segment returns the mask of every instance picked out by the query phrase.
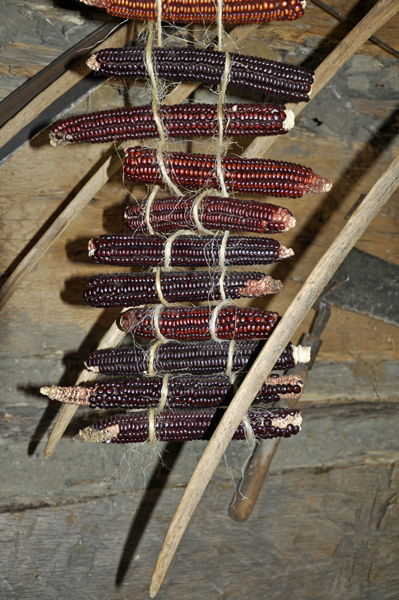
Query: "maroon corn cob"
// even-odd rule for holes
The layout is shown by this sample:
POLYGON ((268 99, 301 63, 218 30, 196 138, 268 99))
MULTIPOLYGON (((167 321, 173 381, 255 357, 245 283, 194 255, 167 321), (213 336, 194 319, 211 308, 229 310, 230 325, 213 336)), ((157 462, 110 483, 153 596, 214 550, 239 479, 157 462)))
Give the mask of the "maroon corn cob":
MULTIPOLYGON (((153 429, 154 441, 178 441, 209 440, 214 432, 224 413, 224 409, 209 409, 160 411, 153 413, 153 429)), ((136 443, 150 441, 150 428, 149 415, 146 411, 108 417, 81 431, 73 440, 78 441, 124 443, 136 443)), ((291 437, 299 432, 302 419, 297 409, 273 408, 275 409, 257 409, 248 411, 250 424, 256 439, 271 439, 277 437, 291 437)), ((243 440, 247 438, 245 424, 241 422, 232 439, 237 440, 243 440)))
MULTIPOLYGON (((222 22, 229 24, 263 23, 273 21, 290 21, 295 20, 303 16, 306 4, 305 0, 273 0, 273 2, 249 2, 242 0, 223 0, 222 22)), ((174 23, 215 23, 217 16, 217 3, 212 0, 162 0, 162 20, 174 23)), ((81 0, 84 4, 106 9, 107 13, 120 18, 140 20, 157 20, 157 6, 155 0, 144 2, 140 0, 81 0)))
MULTIPOLYGON (((257 92, 294 102, 309 101, 314 72, 303 67, 285 64, 261 58, 230 53, 229 86, 257 92)), ((199 82, 214 85, 220 85, 225 68, 226 56, 224 52, 213 51, 188 48, 159 48, 154 50, 152 55, 154 68, 160 78, 182 82, 199 82)), ((140 48, 110 48, 95 52, 87 62, 88 67, 108 77, 117 77, 135 79, 149 77, 144 61, 144 50, 140 48)))
MULTIPOLYGON (((243 231, 257 233, 279 233, 287 230, 295 226, 295 220, 291 212, 286 208, 263 202, 208 196, 200 201, 198 209, 198 219, 203 227, 210 230, 228 231, 243 231)), ((156 199, 152 202, 149 215, 149 223, 155 232, 163 232, 179 229, 197 229, 193 213, 194 198, 185 197, 181 198, 173 197, 156 199)), ((133 231, 148 232, 146 220, 146 209, 147 201, 145 200, 128 207, 125 212, 126 226, 133 231)))
MULTIPOLYGON (((54 386, 41 388, 41 393, 61 402, 88 406, 92 408, 109 409, 141 409, 158 407, 162 399, 162 391, 164 384, 164 377, 136 377, 128 380, 110 380, 88 383, 84 385, 72 387, 64 387, 54 386)), ((233 385, 228 377, 223 375, 197 378, 189 376, 170 378, 167 382, 166 406, 170 408, 195 408, 227 406, 234 395, 233 385)), ((268 377, 255 398, 253 404, 268 403, 291 398, 299 399, 302 391, 303 384, 298 375, 285 375, 274 377, 268 377)))
MULTIPOLYGON (((151 106, 140 106, 103 111, 69 118, 55 125, 50 133, 50 141, 53 146, 61 146, 65 144, 81 142, 101 143, 128 140, 157 138, 159 135, 151 106)), ((223 108, 223 135, 228 136, 268 136, 288 133, 294 123, 293 111, 284 107, 270 104, 257 105, 253 104, 225 104, 223 108)), ((187 105, 161 106, 158 112, 168 137, 217 136, 219 131, 217 106, 208 104, 185 104, 187 105)))
MULTIPOLYGON (((167 308, 162 307, 157 317, 157 321, 160 334, 166 339, 183 341, 194 340, 211 340, 211 316, 214 311, 218 310, 214 329, 216 337, 221 340, 268 339, 279 317, 278 313, 260 309, 232 306, 223 307, 167 308)), ((122 330, 143 339, 153 339, 158 337, 155 325, 154 309, 136 308, 122 314, 120 318, 120 326, 122 330)))
MULTIPOLYGON (((324 192, 331 190, 331 183, 328 179, 318 176, 309 168, 298 164, 266 159, 253 159, 224 156, 222 162, 226 191, 268 195, 278 197, 301 198, 304 194, 324 192)), ((199 154, 191 154, 180 152, 164 152, 163 157, 167 173, 172 182, 185 189, 197 190, 203 188, 220 189, 220 182, 217 173, 215 156, 199 154)), ((123 171, 125 179, 135 182, 153 185, 161 185, 163 181, 162 174, 157 161, 156 150, 145 148, 136 147, 125 150, 125 160, 123 171)))
POLYGON ((225 272, 221 283, 222 274, 209 272, 190 271, 186 272, 161 272, 159 278, 159 288, 163 297, 159 297, 155 273, 137 273, 102 275, 96 275, 88 280, 88 289, 84 291, 83 296, 85 301, 92 306, 102 308, 139 306, 145 304, 155 304, 161 302, 163 298, 168 303, 207 301, 214 301, 223 299, 221 292, 221 285, 226 297, 232 299, 243 297, 256 297, 279 292, 282 287, 281 282, 259 272, 225 272))
MULTIPOLYGON (((229 352, 231 348, 231 342, 210 342, 169 342, 158 346, 155 350, 152 362, 152 372, 157 373, 204 375, 208 374, 225 373, 228 366, 229 352)), ((119 375, 128 376, 150 372, 150 347, 141 347, 135 345, 94 351, 86 359, 85 366, 87 370, 114 377, 119 375)), ((264 341, 246 340, 235 343, 232 354, 231 371, 236 372, 249 368, 250 363, 263 347, 264 341)), ((294 346, 289 342, 272 370, 286 370, 292 368, 299 362, 305 362, 309 361, 309 356, 303 357, 304 349, 300 346, 294 346)))
MULTIPOLYGON (((165 264, 165 238, 149 235, 138 235, 108 234, 89 241, 89 255, 95 263, 122 266, 137 266, 160 267, 165 264)), ((271 264, 293 255, 293 251, 284 247, 276 240, 268 238, 239 236, 229 236, 227 242, 224 254, 224 266, 263 264, 271 264)), ((220 265, 220 254, 222 242, 222 236, 199 236, 181 235, 172 242, 171 247, 169 266, 174 267, 214 267, 220 265)))

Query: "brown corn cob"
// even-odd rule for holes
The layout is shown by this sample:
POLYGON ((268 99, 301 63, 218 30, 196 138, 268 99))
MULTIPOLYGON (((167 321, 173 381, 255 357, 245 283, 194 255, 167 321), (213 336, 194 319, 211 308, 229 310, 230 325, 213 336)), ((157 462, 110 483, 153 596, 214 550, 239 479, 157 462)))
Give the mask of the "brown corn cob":
MULTIPOLYGON (((154 441, 178 441, 209 440, 223 415, 223 409, 210 409, 184 410, 153 412, 153 431, 154 441)), ((96 442, 129 443, 145 442, 150 440, 150 416, 146 411, 108 417, 81 431, 74 439, 75 441, 96 442)), ((275 409, 258 409, 247 411, 251 427, 256 439, 271 439, 277 437, 291 437, 299 432, 302 419, 297 409, 273 408, 275 409)), ((232 439, 237 440, 243 440, 247 438, 245 424, 241 422, 232 439)))
POLYGON ((84 291, 83 296, 85 301, 92 306, 102 308, 139 306, 145 304, 157 304, 163 299, 168 303, 207 301, 222 300, 221 286, 227 298, 256 297, 279 292, 282 287, 281 282, 259 272, 229 272, 219 273, 192 271, 187 272, 160 272, 159 277, 159 286, 162 297, 159 296, 155 273, 140 273, 97 275, 88 280, 88 289, 84 291))
MULTIPOLYGON (((242 0, 224 0, 223 4, 222 21, 227 24, 263 23, 273 21, 290 21, 295 20, 303 16, 306 4, 306 0, 273 0, 273 2, 249 2, 242 0)), ((217 17, 216 2, 212 0, 162 0, 162 20, 174 23, 214 23, 217 17)), ((155 0, 144 2, 140 0, 81 0, 84 4, 106 9, 107 13, 116 17, 140 20, 157 20, 157 8, 155 0)))
MULTIPOLYGON (((41 393, 61 402, 87 406, 91 408, 110 409, 139 409, 158 407, 163 398, 162 393, 165 379, 161 377, 136 377, 128 380, 110 380, 88 383, 84 385, 72 387, 64 387, 54 386, 41 388, 41 393)), ((189 376, 170 378, 167 382, 166 406, 170 408, 195 408, 227 406, 233 397, 234 391, 229 377, 222 375, 197 378, 189 376)), ((274 377, 268 377, 255 398, 253 404, 268 403, 291 398, 299 399, 302 391, 303 384, 298 375, 285 375, 274 377)))
MULTIPOLYGON (((261 93, 294 102, 309 101, 314 72, 303 67, 285 64, 266 59, 230 53, 229 86, 261 93)), ((226 56, 224 52, 204 50, 189 48, 159 48, 154 50, 152 56, 155 70, 160 78, 182 82, 199 82, 220 85, 225 68, 226 56)), ((144 48, 110 48, 95 52, 87 62, 88 67, 108 77, 117 77, 135 79, 148 77, 147 71, 144 61, 144 48)))
MULTIPOLYGON (((331 190, 331 183, 328 179, 318 176, 309 168, 298 164, 266 159, 253 159, 224 156, 222 162, 226 191, 268 195, 278 197, 301 198, 304 194, 324 192, 331 190)), ((200 154, 191 154, 180 152, 164 152, 163 157, 167 173, 172 182, 183 188, 195 190, 206 188, 220 189, 220 182, 217 173, 215 156, 200 154)), ((125 179, 135 182, 153 185, 161 185, 163 180, 160 168, 158 164, 156 150, 145 148, 136 147, 125 150, 125 160, 123 171, 125 179)))
POLYGON ((136 308, 122 314, 119 322, 122 330, 143 339, 153 339, 159 337, 156 328, 156 321, 160 335, 166 339, 183 341, 194 340, 211 340, 211 316, 214 311, 218 310, 214 329, 216 337, 221 340, 268 339, 279 317, 278 313, 264 310, 245 307, 229 306, 219 307, 171 308, 161 307, 156 318, 154 309, 136 308))
MULTIPOLYGON (((53 146, 61 146, 68 143, 85 142, 98 143, 140 139, 157 138, 159 135, 151 106, 140 106, 103 111, 69 118, 55 125, 50 133, 50 141, 53 146)), ((223 133, 227 136, 268 136, 288 133, 294 123, 294 114, 290 109, 270 104, 257 105, 253 104, 225 104, 223 108, 223 133)), ((187 105, 161 106, 158 112, 168 137, 217 136, 219 131, 217 106, 206 104, 185 104, 187 105)))
MULTIPOLYGON (((138 235, 108 234, 89 241, 89 255, 95 263, 122 266, 138 266, 159 267, 165 265, 165 238, 149 235, 138 235)), ((268 238, 239 236, 228 236, 224 255, 224 266, 263 264, 271 264, 293 255, 293 251, 284 247, 276 240, 268 238)), ((220 265, 220 255, 222 243, 222 236, 199 236, 181 235, 172 242, 171 247, 169 266, 174 267, 214 267, 220 265)))
MULTIPOLYGON (((286 208, 263 202, 209 196, 199 201, 198 212, 198 219, 203 227, 210 230, 233 231, 243 231, 257 233, 279 233, 290 229, 295 226, 295 220, 291 212, 286 208)), ((149 223, 155 232, 163 232, 177 229, 197 229, 193 213, 195 198, 185 197, 158 198, 152 202, 149 214, 149 223)), ((125 212, 126 226, 133 231, 148 232, 146 220, 146 211, 147 201, 145 200, 128 207, 125 212)))
MULTIPOLYGON (((229 352, 232 348, 231 371, 235 373, 249 368, 251 363, 264 346, 264 341, 247 340, 238 342, 233 342, 235 347, 231 348, 231 342, 169 342, 158 346, 140 347, 136 345, 94 351, 86 359, 85 366, 87 370, 114 377, 120 375, 127 376, 145 373, 160 373, 204 375, 208 374, 225 373, 228 367, 229 352), (152 370, 150 363, 150 352, 153 348, 152 370)), ((286 370, 292 368, 299 362, 304 363, 309 361, 309 356, 306 350, 300 346, 294 346, 289 342, 272 370, 286 370)))

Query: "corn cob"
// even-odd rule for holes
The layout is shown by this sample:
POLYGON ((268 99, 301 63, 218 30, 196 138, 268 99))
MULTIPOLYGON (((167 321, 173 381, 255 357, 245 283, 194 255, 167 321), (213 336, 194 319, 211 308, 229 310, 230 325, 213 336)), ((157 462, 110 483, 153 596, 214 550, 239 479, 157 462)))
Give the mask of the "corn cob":
POLYGON ((209 340, 214 336, 221 340, 268 339, 279 317, 278 313, 254 308, 220 305, 216 307, 174 308, 158 307, 154 309, 137 308, 127 311, 121 315, 119 324, 122 330, 143 339, 163 338, 169 340, 187 341, 192 340, 209 340), (217 314, 212 333, 212 314, 216 310, 217 314))
MULTIPOLYGON (((184 410, 152 412, 152 418, 147 411, 112 416, 99 421, 90 427, 80 431, 74 441, 125 443, 136 443, 150 441, 176 441, 209 440, 223 415, 223 409, 208 409, 188 410, 184 410)), ((250 425, 256 439, 271 439, 277 437, 291 437, 299 432, 302 419, 297 409, 274 408, 250 410, 248 414, 250 425)), ((241 422, 232 439, 237 440, 244 440, 247 436, 245 424, 241 422)))
MULTIPOLYGON (((310 168, 300 165, 283 161, 239 158, 225 155, 222 159, 222 166, 224 173, 224 180, 227 191, 268 195, 278 197, 301 198, 304 194, 324 192, 331 190, 331 183, 328 179, 316 175, 310 168)), ((166 152, 163 156, 167 174, 173 183, 186 189, 197 190, 204 187, 216 189, 220 189, 220 181, 217 173, 215 156, 199 154, 191 154, 180 152, 166 152)), ((125 179, 135 182, 153 185, 161 185, 163 181, 155 150, 144 148, 137 147, 125 149, 125 161, 123 169, 125 179)))
MULTIPOLYGON (((156 408, 162 403, 170 408, 195 408, 227 406, 233 397, 234 391, 229 377, 222 375, 197 378, 189 376, 170 378, 166 382, 164 377, 137 377, 126 380, 109 380, 88 383, 84 385, 72 387, 64 387, 54 386, 41 388, 41 393, 61 402, 87 406, 91 408, 110 409, 133 409, 156 408), (165 388, 167 393, 162 393, 165 388)), ((299 399, 303 385, 298 375, 284 375, 275 377, 268 377, 255 398, 253 404, 276 402, 282 399, 299 399)))
MULTIPOLYGON (((55 125, 50 133, 50 141, 53 146, 61 146, 65 144, 81 142, 101 143, 128 140, 158 138, 159 134, 151 106, 140 106, 103 111, 69 118, 55 125)), ((223 108, 223 134, 227 136, 266 136, 284 134, 290 130, 294 123, 294 114, 290 109, 270 104, 257 105, 253 104, 225 104, 223 108)), ((217 136, 219 132, 217 105, 205 104, 185 104, 187 105, 161 106, 158 112, 168 137, 217 136)))
POLYGON ((97 275, 89 279, 87 284, 88 288, 83 294, 84 300, 92 306, 102 308, 139 306, 145 304, 155 304, 161 302, 172 303, 206 301, 214 301, 228 298, 233 299, 243 297, 256 297, 279 292, 282 287, 281 282, 259 272, 229 272, 219 273, 191 271, 187 272, 160 273, 158 279, 155 273, 133 273, 125 274, 97 275), (225 298, 221 295, 223 290, 225 298))
MULTIPOLYGON (((248 368, 251 363, 263 347, 264 341, 247 340, 238 342, 169 342, 158 346, 140 347, 136 345, 94 351, 86 359, 85 368, 90 371, 114 377, 119 375, 127 376, 145 373, 159 373, 204 375, 209 374, 224 373, 228 370, 229 356, 231 350, 231 372, 237 372, 248 368)), ((292 368, 299 362, 304 363, 310 360, 305 348, 288 343, 272 370, 284 370, 292 368)))
MULTIPOLYGON (((286 208, 262 202, 212 196, 208 196, 199 201, 198 208, 198 220, 202 227, 209 230, 234 231, 240 231, 275 234, 288 230, 295 226, 295 220, 291 212, 286 208)), ((172 197, 156 199, 152 202, 149 213, 149 222, 154 232, 163 232, 178 229, 197 229, 194 217, 194 205, 195 199, 187 197, 180 198, 172 197)), ((147 201, 145 200, 134 205, 128 206, 125 212, 126 226, 133 231, 148 232, 146 217, 147 201)))
MULTIPOLYGON (((306 4, 306 0, 273 0, 273 2, 247 2, 243 0, 223 0, 222 21, 227 24, 263 23, 273 21, 290 21, 295 20, 303 16, 306 4)), ((216 2, 212 0, 162 0, 162 20, 174 23, 212 23, 216 21, 217 15, 216 2)), ((140 0, 80 0, 85 4, 96 7, 106 9, 107 13, 120 18, 140 20, 157 20, 157 6, 155 0, 144 2, 140 0)))
MULTIPOLYGON (((147 235, 137 235, 109 234, 89 241, 89 255, 95 263, 122 266, 141 266, 156 267, 163 266, 165 262, 165 241, 162 237, 147 235)), ((293 255, 293 251, 284 247, 276 240, 268 238, 237 236, 228 236, 223 261, 225 266, 264 264, 271 264, 293 255)), ((170 255, 169 266, 174 267, 214 267, 219 265, 221 261, 222 236, 199 236, 180 235, 172 242, 170 255)))
MULTIPOLYGON (((314 72, 303 67, 290 65, 255 57, 236 54, 231 53, 230 58, 229 85, 241 89, 258 92, 293 102, 309 101, 314 72)), ((182 82, 197 82, 220 85, 225 68, 226 56, 224 52, 213 51, 188 48, 158 48, 153 51, 153 64, 158 76, 165 79, 182 82)), ((111 48, 97 51, 86 61, 89 68, 109 77, 117 77, 135 79, 148 77, 147 71, 144 60, 144 50, 140 48, 111 48)))

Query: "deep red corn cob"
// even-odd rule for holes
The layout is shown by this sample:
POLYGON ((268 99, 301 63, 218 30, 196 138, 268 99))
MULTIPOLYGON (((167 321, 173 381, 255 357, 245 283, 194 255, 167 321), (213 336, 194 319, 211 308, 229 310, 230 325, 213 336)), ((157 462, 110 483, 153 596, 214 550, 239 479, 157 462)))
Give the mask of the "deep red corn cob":
MULTIPOLYGON (((238 158, 230 156, 226 156, 221 159, 224 173, 224 180, 227 191, 268 195, 278 197, 301 198, 304 194, 324 192, 331 190, 331 183, 328 179, 316 175, 310 168, 293 163, 263 159, 238 158)), ((167 173, 172 182, 185 189, 197 190, 203 188, 220 189, 220 182, 217 173, 215 156, 199 154, 191 154, 180 152, 164 152, 163 157, 167 173)), ((161 171, 157 162, 156 150, 145 148, 136 147, 126 149, 123 171, 125 179, 135 182, 153 185, 161 185, 163 181, 161 171)))
MULTIPOLYGON (((224 0, 223 4, 222 21, 227 24, 263 23, 273 21, 290 21, 295 20, 303 16, 306 4, 305 0, 273 0, 273 2, 249 2, 242 0, 224 0)), ((212 0, 162 0, 162 20, 174 23, 214 23, 217 17, 216 2, 212 0)), ((157 20, 157 8, 155 0, 144 2, 140 0, 81 0, 84 4, 106 9, 107 13, 118 17, 139 20, 157 20)))
MULTIPOLYGON (((152 347, 140 347, 136 345, 94 351, 86 359, 85 366, 87 370, 114 377, 120 375, 126 376, 147 373, 159 373, 204 375, 208 374, 225 373, 228 366, 229 352, 232 348, 231 372, 245 370, 264 345, 264 341, 247 340, 234 343, 233 349, 230 342, 169 342, 156 347, 152 362, 152 371, 150 367, 150 351, 152 347)), ((304 349, 300 346, 294 346, 289 342, 272 370, 286 370, 292 368, 299 362, 309 362, 309 356, 304 356, 304 349)))
MULTIPOLYGON (((50 141, 53 146, 59 146, 70 143, 83 142, 100 143, 127 140, 157 138, 159 135, 151 106, 140 106, 103 111, 69 118, 55 125, 50 133, 50 141)), ((294 114, 290 109, 270 104, 257 105, 253 104, 225 104, 223 108, 223 132, 225 136, 268 136, 288 133, 294 123, 294 114)), ((168 137, 217 136, 219 131, 217 106, 208 104, 186 104, 171 106, 161 106, 158 112, 168 137)))
MULTIPOLYGON (((95 263, 122 266, 137 266, 160 267, 165 264, 165 239, 161 237, 148 235, 138 235, 108 234, 89 241, 89 255, 95 263)), ((271 264, 293 255, 293 251, 284 247, 276 240, 268 238, 239 236, 229 236, 227 242, 224 254, 224 266, 263 264, 271 264)), ((222 243, 222 236, 200 236, 180 235, 172 242, 169 266, 174 267, 214 267, 220 265, 220 254, 222 243)))
POLYGON ((256 297, 279 292, 282 287, 281 282, 259 272, 234 272, 226 271, 225 274, 200 271, 186 272, 161 272, 159 276, 159 285, 162 296, 159 296, 155 273, 132 273, 124 274, 96 275, 88 280, 88 289, 84 291, 83 296, 86 302, 92 306, 102 308, 139 306, 145 304, 154 304, 162 302, 162 298, 168 303, 207 301, 214 301, 223 299, 221 292, 221 286, 226 298, 256 297))
MULTIPOLYGON (((208 196, 200 201, 198 208, 198 220, 205 229, 220 231, 243 231, 257 233, 279 233, 287 230, 295 226, 295 220, 291 212, 286 208, 263 202, 208 196)), ((149 223, 155 232, 163 232, 179 229, 197 229, 193 213, 195 198, 183 197, 184 198, 172 197, 156 199, 152 202, 149 214, 149 223)), ((145 200, 128 207, 125 212, 126 226, 133 231, 148 232, 146 220, 146 209, 147 201, 145 200)))
MULTIPOLYGON (((231 306, 222 307, 168 308, 162 307, 156 319, 158 323, 159 332, 166 339, 184 341, 211 340, 211 316, 214 310, 218 310, 215 326, 215 334, 218 339, 225 340, 264 339, 268 338, 279 317, 278 313, 264 310, 245 307, 231 306)), ((122 314, 120 318, 120 326, 122 330, 143 339, 153 339, 158 337, 155 325, 154 309, 136 308, 122 314)))
MULTIPOLYGON (((223 415, 223 409, 210 409, 184 410, 153 412, 153 427, 154 441, 176 441, 209 440, 223 415)), ((78 441, 95 442, 129 443, 147 442, 150 438, 149 412, 138 412, 124 415, 117 415, 101 420, 92 426, 80 431, 74 439, 78 441)), ((302 419, 298 410, 294 409, 276 408, 272 409, 257 409, 248 411, 250 424, 256 439, 271 439, 277 437, 291 437, 299 432, 302 419)), ((245 424, 241 422, 232 439, 237 440, 243 440, 247 438, 245 424)))
MULTIPOLYGON (((84 385, 72 387, 64 387, 54 386, 41 388, 40 392, 52 399, 62 402, 88 406, 92 408, 109 409, 117 408, 123 409, 157 408, 162 400, 162 391, 164 384, 164 377, 138 377, 127 380, 110 380, 88 383, 84 385)), ((190 376, 168 378, 167 385, 166 405, 170 408, 195 408, 227 406, 234 395, 233 385, 228 377, 223 375, 197 378, 190 376)), ((268 377, 254 400, 253 404, 276 402, 282 399, 294 398, 299 399, 302 391, 303 384, 298 375, 284 375, 275 377, 268 377)))
MULTIPOLYGON (((229 86, 259 92, 271 96, 282 98, 287 101, 298 102, 309 100, 314 73, 304 67, 289 65, 266 59, 231 53, 230 58, 229 86)), ((158 77, 174 81, 197 82, 220 85, 225 68, 226 56, 224 52, 213 51, 188 48, 158 48, 153 51, 153 61, 158 77)), ((106 76, 136 79, 148 77, 147 71, 144 61, 144 50, 140 48, 118 48, 114 49, 105 49, 94 53, 87 63, 90 68, 106 76)))

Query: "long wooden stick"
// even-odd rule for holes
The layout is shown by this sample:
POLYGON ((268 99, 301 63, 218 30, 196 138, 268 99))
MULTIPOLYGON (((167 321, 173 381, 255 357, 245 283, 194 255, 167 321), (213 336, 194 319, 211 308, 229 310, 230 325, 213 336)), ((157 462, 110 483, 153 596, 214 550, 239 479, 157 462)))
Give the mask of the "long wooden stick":
MULTIPOLYGON (((70 89, 86 76, 92 73, 91 69, 86 64, 86 59, 82 58, 74 63, 74 68, 69 70, 46 88, 32 100, 0 129, 0 147, 4 145, 11 139, 24 127, 45 110, 56 99, 70 89)), ((128 22, 119 28, 115 33, 111 35, 103 42, 95 47, 96 51, 109 47, 126 45, 133 38, 132 29, 136 26, 132 22, 128 22)), ((144 27, 141 23, 137 31, 138 32, 144 27)))
MULTIPOLYGON (((116 155, 105 160, 103 164, 50 226, 44 234, 22 260, 4 284, 0 292, 0 312, 12 296, 19 288, 36 265, 55 241, 108 180, 117 172, 121 165, 120 158, 116 155)), ((188 97, 201 83, 179 84, 164 100, 163 104, 167 105, 178 104, 188 97)), ((230 34, 230 39, 226 44, 227 50, 232 50, 249 36, 259 25, 253 24, 251 25, 237 26, 230 34)), ((119 146, 118 151, 130 146, 140 145, 140 141, 134 142, 125 142, 119 146)), ((65 76, 60 77, 59 81, 65 76)))
MULTIPOLYGON (((311 99, 313 99, 337 73, 341 68, 361 47, 370 37, 399 11, 399 0, 380 0, 357 25, 337 46, 315 70, 315 74, 314 83, 312 87, 311 99)), ((241 156, 249 158, 261 158, 273 144, 276 140, 278 136, 272 136, 268 138, 256 137, 241 156)), ((292 110, 296 117, 309 103, 303 102, 297 104, 289 103, 285 105, 292 110)))
POLYGON ((165 538, 151 583, 150 592, 151 598, 155 597, 161 585, 171 561, 193 513, 232 437, 242 419, 282 351, 311 308, 314 302, 339 266, 379 211, 399 185, 399 154, 374 186, 330 247, 317 264, 296 296, 244 380, 206 448, 189 482, 177 509, 165 538))

